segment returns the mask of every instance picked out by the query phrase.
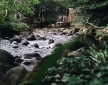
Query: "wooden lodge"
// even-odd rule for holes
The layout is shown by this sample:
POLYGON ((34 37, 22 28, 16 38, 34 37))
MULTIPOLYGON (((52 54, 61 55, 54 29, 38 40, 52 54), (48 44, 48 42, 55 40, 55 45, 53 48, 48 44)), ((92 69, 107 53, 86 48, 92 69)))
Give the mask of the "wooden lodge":
POLYGON ((46 11, 42 11, 40 15, 40 17, 35 17, 34 19, 34 23, 37 24, 42 24, 40 25, 45 24, 43 25, 55 24, 55 23, 63 25, 65 24, 69 24, 70 26, 70 24, 74 19, 74 15, 72 13, 73 8, 69 8, 65 11, 67 12, 63 14, 56 13, 58 12, 46 11))

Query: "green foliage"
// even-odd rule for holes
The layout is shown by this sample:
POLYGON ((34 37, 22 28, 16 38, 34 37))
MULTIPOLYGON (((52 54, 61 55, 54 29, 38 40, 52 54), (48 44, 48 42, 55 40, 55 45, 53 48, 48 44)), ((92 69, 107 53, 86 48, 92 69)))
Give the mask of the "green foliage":
POLYGON ((13 29, 19 31, 21 31, 28 28, 27 24, 22 22, 20 21, 22 20, 12 17, 7 17, 2 21, 0 22, 0 26, 1 28, 0 29, 4 29, 5 27, 5 30, 9 29, 13 29))
POLYGON ((15 16, 15 15, 19 14, 19 13, 24 15, 25 14, 33 14, 33 10, 32 9, 33 5, 38 3, 40 1, 36 0, 1 0, 0 3, 0 24, 1 28, 4 28, 2 29, 6 28, 10 28, 20 30, 22 30, 22 28, 28 28, 28 27, 25 23, 21 22, 22 21, 15 16))
POLYGON ((99 30, 96 30, 96 37, 99 38, 104 36, 105 34, 99 30))
POLYGON ((32 11, 30 6, 34 4, 37 4, 38 2, 38 0, 8 0, 4 1, 6 0, 1 0, 0 3, 1 3, 0 6, 0 11, 4 10, 5 12, 6 9, 11 12, 13 13, 14 12, 21 11, 25 11, 27 13, 33 13, 33 11, 32 11))
POLYGON ((67 85, 83 85, 83 81, 85 81, 77 77, 73 76, 69 78, 68 83, 67 85))
POLYGON ((105 25, 106 27, 108 20, 108 14, 107 10, 108 6, 108 1, 106 0, 101 1, 103 0, 67 0, 69 1, 65 0, 62 0, 62 4, 66 6, 67 7, 73 7, 74 9, 74 14, 79 17, 80 22, 86 23, 86 18, 89 17, 89 22, 94 23, 96 25, 102 26, 105 25))
POLYGON ((91 55, 89 56, 93 61, 94 70, 95 68, 99 68, 102 63, 106 63, 108 58, 107 54, 108 56, 108 50, 107 52, 108 46, 107 48, 106 43, 103 43, 104 50, 100 50, 94 49, 90 47, 89 54, 91 55))
POLYGON ((39 0, 41 5, 44 7, 42 9, 46 11, 50 11, 60 13, 58 14, 62 14, 66 13, 66 10, 64 5, 62 5, 62 0, 39 0))

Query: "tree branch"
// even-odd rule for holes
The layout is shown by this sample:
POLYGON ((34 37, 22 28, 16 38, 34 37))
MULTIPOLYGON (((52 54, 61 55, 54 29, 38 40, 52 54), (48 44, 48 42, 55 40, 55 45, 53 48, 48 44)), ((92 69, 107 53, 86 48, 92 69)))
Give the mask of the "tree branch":
POLYGON ((89 18, 85 19, 88 21, 86 23, 92 26, 96 29, 96 28, 99 29, 103 29, 105 27, 99 27, 89 22, 89 18))

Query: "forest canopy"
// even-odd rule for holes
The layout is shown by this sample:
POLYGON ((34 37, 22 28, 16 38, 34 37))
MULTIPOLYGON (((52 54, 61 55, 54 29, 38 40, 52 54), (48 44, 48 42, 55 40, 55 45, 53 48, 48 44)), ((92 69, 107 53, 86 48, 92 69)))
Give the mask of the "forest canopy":
POLYGON ((66 0, 65 2, 65 0, 61 3, 64 5, 68 7, 73 7, 74 9, 74 13, 78 16, 80 17, 81 21, 84 21, 85 23, 86 18, 89 18, 89 21, 95 24, 95 25, 102 26, 106 26, 108 23, 108 10, 107 12, 108 4, 108 0, 66 0))

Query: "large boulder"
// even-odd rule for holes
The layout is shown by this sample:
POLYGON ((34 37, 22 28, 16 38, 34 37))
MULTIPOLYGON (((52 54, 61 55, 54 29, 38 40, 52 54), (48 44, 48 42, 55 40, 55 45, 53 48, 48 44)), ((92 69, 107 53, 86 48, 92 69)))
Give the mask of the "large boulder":
POLYGON ((27 74, 27 70, 23 67, 22 66, 19 66, 15 67, 7 71, 6 75, 4 77, 1 82, 1 85, 18 85, 21 81, 22 83, 22 81, 26 75, 27 74))
POLYGON ((11 68, 17 65, 14 64, 15 59, 10 53, 2 49, 0 49, 0 80, 1 80, 7 71, 11 68))
POLYGON ((82 35, 79 35, 75 37, 71 40, 70 41, 68 44, 68 49, 72 51, 74 51, 82 47, 89 47, 93 45, 93 44, 97 46, 98 46, 99 42, 100 41, 96 40, 94 36, 90 35, 86 35, 80 34, 82 35))
POLYGON ((8 52, 6 50, 0 49, 0 63, 9 64, 10 65, 14 65, 14 63, 15 59, 13 55, 12 55, 8 52))
MULTIPOLYGON (((0 80, 4 77, 5 73, 10 69, 14 67, 14 66, 7 64, 0 63, 0 80)), ((1 84, 0 83, 0 85, 1 85, 1 84)))

